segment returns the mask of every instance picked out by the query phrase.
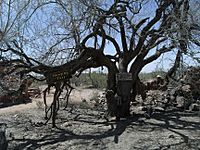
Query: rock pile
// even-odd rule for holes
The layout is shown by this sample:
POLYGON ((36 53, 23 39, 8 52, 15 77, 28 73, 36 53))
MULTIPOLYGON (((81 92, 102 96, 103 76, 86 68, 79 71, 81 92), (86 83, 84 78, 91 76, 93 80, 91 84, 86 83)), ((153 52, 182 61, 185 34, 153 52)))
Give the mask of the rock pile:
MULTIPOLYGON (((200 111, 200 67, 189 67, 183 74, 180 79, 177 80, 177 82, 170 82, 165 91, 157 89, 158 90, 150 90, 147 92, 147 96, 145 100, 143 101, 142 102, 142 108, 150 107, 155 110, 156 109, 163 110, 163 111, 169 108, 175 108, 192 111, 200 111)), ((141 105, 141 98, 137 96, 136 101, 140 103, 141 105)))
POLYGON ((170 99, 177 104, 177 107, 182 108, 183 108, 186 110, 200 110, 200 67, 191 67, 186 70, 176 86, 174 85, 170 85, 172 86, 168 88, 169 92, 170 99))

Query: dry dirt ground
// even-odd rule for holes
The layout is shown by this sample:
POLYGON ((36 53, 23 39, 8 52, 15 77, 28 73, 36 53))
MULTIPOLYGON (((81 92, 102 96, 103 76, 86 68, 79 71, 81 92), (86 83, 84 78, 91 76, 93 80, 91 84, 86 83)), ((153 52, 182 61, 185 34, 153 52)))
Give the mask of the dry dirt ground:
MULTIPOLYGON (((8 143, 8 150, 52 150, 50 149, 58 150, 169 150, 200 150, 200 112, 180 112, 173 110, 160 113, 156 111, 150 119, 145 117, 144 112, 140 111, 135 106, 133 116, 126 120, 123 120, 116 122, 111 117, 108 123, 104 117, 104 111, 98 110, 89 100, 92 96, 101 91, 90 89, 79 89, 72 94, 71 103, 67 110, 60 110, 57 119, 57 128, 51 128, 51 122, 45 126, 41 124, 44 122, 44 111, 42 106, 41 99, 34 99, 32 103, 19 105, 0 109, 0 123, 7 123, 7 132, 6 132, 8 143)), ((47 98, 50 103, 52 95, 47 98)))

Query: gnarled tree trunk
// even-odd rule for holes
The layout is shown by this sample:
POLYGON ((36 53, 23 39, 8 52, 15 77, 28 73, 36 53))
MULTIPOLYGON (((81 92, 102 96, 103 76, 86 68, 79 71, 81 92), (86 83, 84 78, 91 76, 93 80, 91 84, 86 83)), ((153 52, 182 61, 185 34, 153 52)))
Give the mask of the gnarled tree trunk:
POLYGON ((115 116, 117 119, 118 120, 121 118, 129 117, 130 115, 130 105, 131 101, 134 97, 132 93, 138 93, 136 92, 132 92, 137 89, 132 89, 135 87, 134 84, 136 80, 132 78, 134 77, 132 73, 128 73, 127 70, 128 66, 124 65, 124 61, 119 61, 118 72, 110 73, 109 71, 108 78, 108 83, 107 81, 108 87, 106 97, 107 99, 108 111, 111 116, 115 116))

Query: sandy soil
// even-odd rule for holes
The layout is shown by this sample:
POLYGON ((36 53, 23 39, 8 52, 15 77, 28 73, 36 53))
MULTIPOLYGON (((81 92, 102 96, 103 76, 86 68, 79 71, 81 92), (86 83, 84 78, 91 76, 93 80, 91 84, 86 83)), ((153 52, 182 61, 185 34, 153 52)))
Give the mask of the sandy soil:
MULTIPOLYGON (((103 91, 96 89, 88 89, 80 87, 81 88, 77 88, 74 90, 72 92, 69 99, 69 103, 79 103, 83 101, 84 100, 88 101, 94 96, 100 94, 98 95, 102 95, 103 91)), ((43 102, 43 98, 42 97, 40 98, 36 98, 32 100, 32 103, 21 104, 8 107, 2 108, 0 108, 0 115, 6 113, 13 113, 18 112, 32 108, 36 108, 41 104, 42 106, 40 107, 44 107, 43 105, 44 104, 39 102, 43 102)), ((52 90, 48 96, 47 94, 47 104, 51 104, 53 97, 53 92, 52 90)))
POLYGON ((200 150, 200 116, 199 112, 184 112, 170 111, 163 113, 159 113, 157 112, 149 119, 145 117, 144 112, 141 112, 134 107, 135 113, 131 118, 117 122, 113 119, 111 117, 108 123, 104 118, 104 111, 97 111, 95 107, 89 103, 90 96, 97 92, 91 89, 84 89, 84 90, 73 93, 74 97, 70 100, 77 101, 88 105, 72 105, 66 110, 60 110, 57 119, 57 128, 51 128, 51 122, 45 126, 41 124, 44 122, 44 112, 42 107, 38 107, 38 103, 39 99, 35 100, 30 104, 14 106, 7 108, 0 109, 0 123, 7 123, 7 132, 6 132, 8 143, 8 150, 50 150, 52 149, 57 150, 168 150, 166 149, 175 150, 200 150), (81 101, 86 98, 87 103, 81 101))

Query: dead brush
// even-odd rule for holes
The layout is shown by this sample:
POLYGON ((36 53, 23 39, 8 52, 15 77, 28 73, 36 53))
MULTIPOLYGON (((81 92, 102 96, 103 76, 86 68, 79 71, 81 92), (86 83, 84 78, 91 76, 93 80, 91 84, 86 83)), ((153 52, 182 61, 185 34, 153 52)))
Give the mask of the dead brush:
POLYGON ((36 103, 37 108, 40 109, 44 109, 44 105, 42 101, 37 100, 36 103))
POLYGON ((103 109, 105 105, 105 96, 103 95, 101 95, 97 92, 93 92, 93 94, 91 98, 90 97, 90 102, 92 102, 94 107, 94 108, 103 109))

